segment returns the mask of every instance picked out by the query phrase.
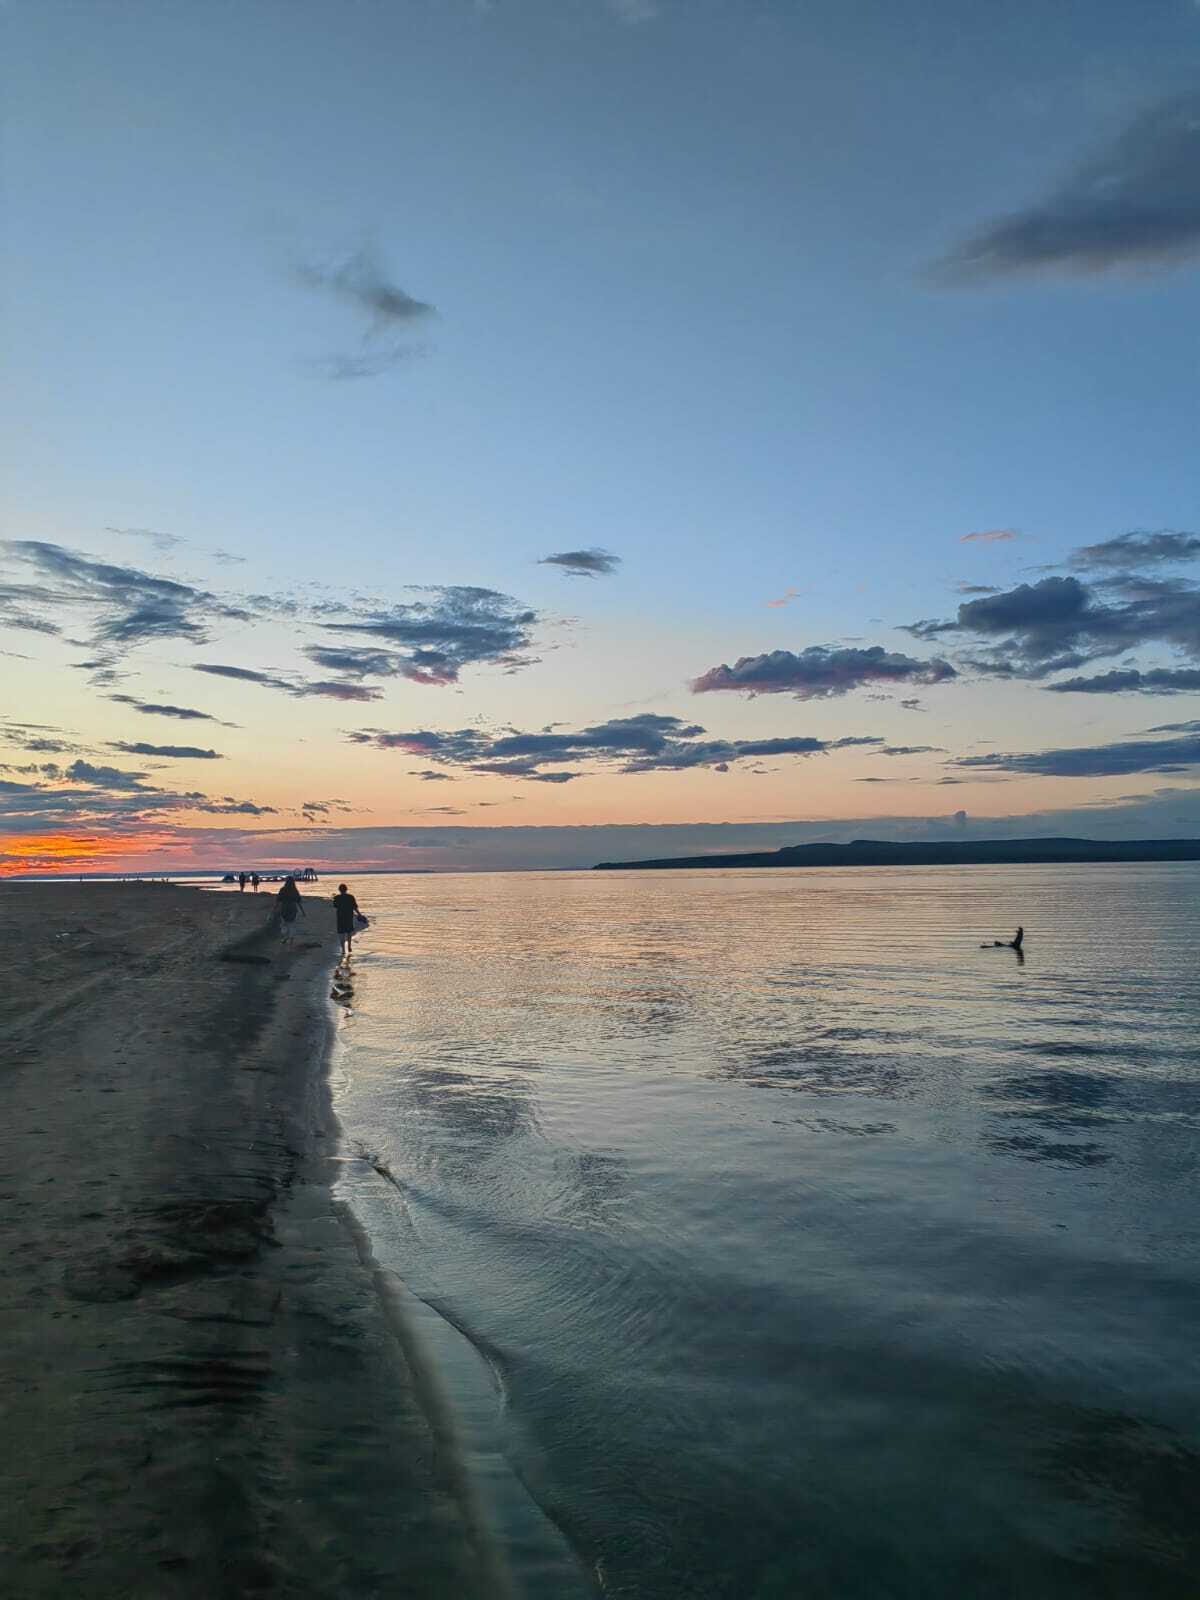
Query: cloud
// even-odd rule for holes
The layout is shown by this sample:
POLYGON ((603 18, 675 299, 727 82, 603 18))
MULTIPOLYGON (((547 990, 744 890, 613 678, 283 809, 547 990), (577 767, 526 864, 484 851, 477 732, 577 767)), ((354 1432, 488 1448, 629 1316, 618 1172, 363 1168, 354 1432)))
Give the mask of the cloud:
POLYGON ((732 667, 724 663, 707 671, 691 684, 694 693, 726 691, 756 694, 788 693, 799 699, 826 698, 843 695, 865 684, 888 683, 936 684, 957 677, 955 669, 944 659, 920 660, 875 646, 862 649, 812 646, 799 653, 779 649, 763 655, 739 658, 732 667))
POLYGON ((343 381, 377 376, 413 353, 403 340, 417 325, 436 316, 435 307, 412 296, 391 281, 374 251, 364 248, 331 265, 301 264, 294 269, 297 280, 307 288, 333 296, 367 318, 359 351, 336 353, 311 363, 314 370, 331 379, 343 381))
POLYGON ((957 592, 964 595, 975 596, 995 594, 1000 592, 999 587, 992 585, 971 584, 966 582, 960 582, 957 586, 957 592))
POLYGON ((64 772, 64 777, 72 781, 115 790, 136 790, 142 788, 147 774, 143 772, 128 772, 108 766, 97 766, 80 759, 72 763, 64 772))
POLYGON ((1042 686, 1046 691, 1058 693, 1113 694, 1131 693, 1167 695, 1179 693, 1200 692, 1200 669, 1155 669, 1143 670, 1130 668, 1112 671, 1089 678, 1077 677, 1042 686))
POLYGON ((188 746, 161 746, 144 743, 134 743, 117 741, 109 744, 108 748, 124 754, 175 759, 193 759, 210 760, 225 759, 222 755, 214 750, 188 746))
POLYGON ((145 528, 120 528, 109 526, 104 531, 126 537, 139 538, 151 544, 159 553, 165 553, 182 544, 183 540, 177 536, 167 533, 145 528))
POLYGON ((1141 114, 1112 144, 1080 165, 1043 200, 981 228, 935 266, 934 277, 947 285, 970 285, 1034 274, 1090 275, 1121 268, 1167 268, 1181 265, 1200 254, 1200 95, 1193 92, 1164 101, 1141 114))
POLYGON ((161 716, 179 720, 201 720, 215 723, 220 726, 235 727, 239 725, 222 721, 208 714, 194 709, 167 704, 140 701, 134 697, 123 693, 119 693, 106 696, 112 702, 126 705, 143 715, 161 716))
POLYGON ((192 665, 192 670, 210 675, 251 683, 299 698, 324 697, 346 702, 371 702, 381 698, 380 691, 358 684, 323 680, 311 681, 272 672, 241 668, 224 664, 199 663, 192 665))
POLYGON ((1033 753, 994 753, 960 758, 952 764, 959 769, 997 770, 1012 773, 1046 776, 1087 778, 1145 773, 1178 772, 1200 764, 1200 725, 1175 725, 1183 731, 1170 738, 1142 738, 1114 742, 1097 746, 1056 748, 1033 753))
POLYGON ((794 599, 801 595, 801 590, 788 587, 782 596, 766 601, 768 608, 780 608, 785 607, 794 599))
MULTIPOLYGON (((428 586, 420 591, 431 598, 362 613, 355 621, 322 624, 326 632, 357 634, 393 647, 390 672, 418 684, 440 686, 456 683, 463 668, 474 665, 498 665, 515 668, 530 664, 522 653, 532 644, 530 629, 538 615, 507 595, 490 589, 465 586, 428 586)), ((359 665, 354 671, 374 671, 359 665)))
POLYGON ((1089 661, 1155 642, 1169 644, 1192 655, 1200 655, 1200 591, 1186 581, 1123 577, 1108 586, 1113 598, 1105 598, 1075 576, 1051 577, 961 604, 954 621, 925 620, 908 626, 906 630, 924 641, 956 633, 971 635, 991 645, 991 651, 963 662, 979 671, 1001 676, 1045 677, 1059 670, 1076 669, 1089 661))
POLYGON ((560 552, 541 558, 538 564, 550 564, 561 568, 566 576, 592 578, 602 575, 614 575, 621 564, 622 558, 597 546, 586 549, 560 552))
POLYGON ((1095 544, 1081 547, 1072 553, 1070 565, 1078 570, 1115 569, 1126 571, 1138 567, 1200 559, 1200 536, 1173 530, 1161 530, 1152 532, 1135 531, 1095 544))
MULTIPOLYGON (((854 747, 883 747, 879 736, 851 736, 833 740, 804 736, 738 740, 704 738, 705 728, 676 717, 646 713, 563 732, 551 727, 535 732, 506 731, 494 734, 473 727, 444 733, 424 729, 398 733, 368 728, 349 733, 350 742, 422 756, 436 764, 480 774, 559 784, 581 777, 580 765, 629 775, 703 768, 723 772, 736 763, 770 757, 807 757, 854 747)), ((432 768, 420 774, 427 782, 438 775, 432 768)))
MULTIPOLYGON (((13 601, 21 598, 58 615, 63 609, 84 608, 92 614, 92 643, 104 647, 132 647, 151 640, 178 639, 199 644, 207 639, 209 626, 217 619, 250 620, 249 613, 203 590, 130 567, 96 561, 62 546, 41 541, 7 541, 3 548, 34 580, 18 586, 6 586, 13 601)), ((43 631, 58 631, 58 623, 34 617, 43 631)), ((95 671, 112 667, 110 660, 91 664, 95 671)), ((0 589, 0 603, 5 599, 5 589, 0 589)))
POLYGON ((960 542, 996 543, 1013 541, 1021 537, 1018 531, 1010 528, 1000 528, 969 533, 960 537, 960 542))

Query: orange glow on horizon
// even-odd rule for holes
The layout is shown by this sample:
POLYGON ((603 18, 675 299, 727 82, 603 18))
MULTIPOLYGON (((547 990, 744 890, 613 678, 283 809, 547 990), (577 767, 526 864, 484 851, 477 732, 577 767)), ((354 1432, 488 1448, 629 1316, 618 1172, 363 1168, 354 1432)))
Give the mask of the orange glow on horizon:
POLYGON ((95 835, 63 834, 17 834, 4 839, 0 855, 0 878, 31 873, 64 873, 100 870, 129 856, 143 853, 154 845, 154 840, 113 838, 103 839, 95 835))

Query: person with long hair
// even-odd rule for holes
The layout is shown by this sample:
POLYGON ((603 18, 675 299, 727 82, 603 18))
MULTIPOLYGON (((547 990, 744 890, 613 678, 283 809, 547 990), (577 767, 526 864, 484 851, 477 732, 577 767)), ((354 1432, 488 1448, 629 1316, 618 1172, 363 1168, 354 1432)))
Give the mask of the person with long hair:
POLYGON ((302 899, 293 877, 288 876, 277 895, 276 909, 280 924, 281 941, 289 946, 293 939, 297 917, 306 915, 302 899))

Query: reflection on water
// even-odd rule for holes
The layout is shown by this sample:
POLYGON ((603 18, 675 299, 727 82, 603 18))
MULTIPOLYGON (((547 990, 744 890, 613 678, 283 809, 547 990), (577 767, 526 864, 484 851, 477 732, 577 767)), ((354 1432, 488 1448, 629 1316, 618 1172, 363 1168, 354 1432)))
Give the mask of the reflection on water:
MULTIPOLYGON (((374 923, 356 955, 355 1011, 343 1021, 339 1114, 397 1185, 363 1162, 342 1169, 380 1257, 483 1352, 498 1384, 498 1429, 508 1461, 604 1593, 634 1598, 1193 1596, 1199 1567, 1200 1391, 1196 1368, 1200 1275, 1195 1219, 1200 1079, 1200 867, 1184 865, 367 879, 353 885, 374 923), (1026 961, 980 944, 1024 923, 1026 961)), ((559 1598, 563 1582, 526 1561, 526 1591, 559 1598)))

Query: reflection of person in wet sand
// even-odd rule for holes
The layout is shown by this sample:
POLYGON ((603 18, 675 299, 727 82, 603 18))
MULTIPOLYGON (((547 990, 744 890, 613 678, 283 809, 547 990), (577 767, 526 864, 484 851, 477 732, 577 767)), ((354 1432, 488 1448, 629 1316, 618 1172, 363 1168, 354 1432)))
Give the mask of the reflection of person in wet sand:
POLYGON ((280 922, 281 939, 286 945, 292 942, 297 916, 306 916, 301 896, 293 878, 289 876, 277 895, 277 912, 280 922))
POLYGON ((337 930, 341 948, 341 959, 348 960, 352 953, 352 941, 355 928, 355 918, 358 912, 358 907, 355 897, 349 893, 347 885, 343 883, 338 886, 338 893, 332 898, 337 920, 337 930))

